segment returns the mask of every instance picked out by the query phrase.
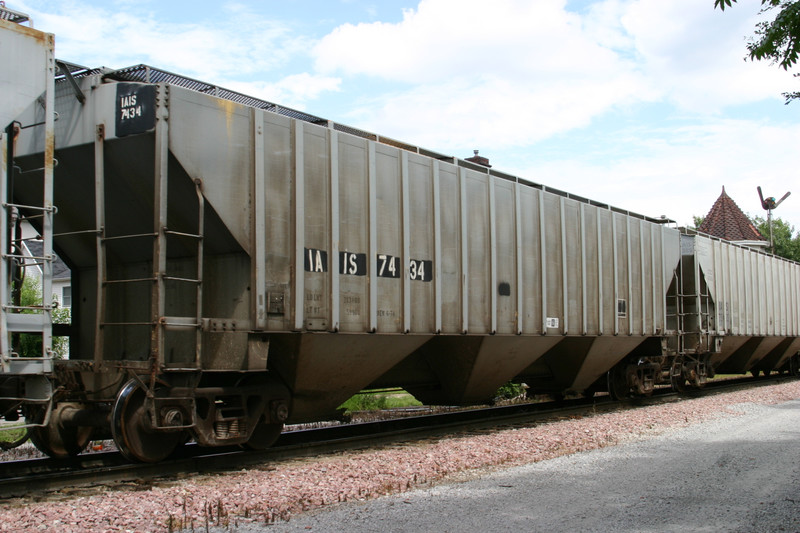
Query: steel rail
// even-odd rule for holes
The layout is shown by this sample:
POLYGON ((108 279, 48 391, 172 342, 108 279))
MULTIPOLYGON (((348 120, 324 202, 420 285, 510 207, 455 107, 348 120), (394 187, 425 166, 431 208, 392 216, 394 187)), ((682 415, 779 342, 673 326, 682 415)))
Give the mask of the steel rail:
POLYGON ((429 438, 435 438, 557 420, 569 416, 590 416, 617 410, 635 409, 646 406, 784 382, 795 378, 777 374, 756 379, 744 378, 712 382, 702 389, 679 393, 667 389, 657 390, 653 396, 617 401, 606 396, 557 402, 524 403, 505 406, 462 410, 444 413, 421 415, 370 422, 284 432, 272 448, 262 451, 248 451, 237 447, 207 448, 191 445, 185 446, 170 460, 154 464, 130 464, 117 452, 107 452, 83 454, 69 460, 40 459, 0 462, 0 500, 29 496, 71 488, 147 480, 168 479, 189 474, 219 473, 278 461, 429 438))

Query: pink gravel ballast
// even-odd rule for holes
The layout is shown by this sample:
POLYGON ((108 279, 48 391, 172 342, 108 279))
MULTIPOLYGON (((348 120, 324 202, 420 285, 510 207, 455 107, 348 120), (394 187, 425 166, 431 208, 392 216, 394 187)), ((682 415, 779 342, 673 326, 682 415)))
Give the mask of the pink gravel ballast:
POLYGON ((776 404, 800 398, 800 382, 789 383, 612 413, 547 423, 535 427, 510 429, 484 434, 429 440, 320 457, 289 460, 254 469, 221 475, 206 475, 154 485, 141 485, 84 496, 51 495, 36 503, 25 500, 6 501, 0 508, 0 531, 32 531, 57 530, 61 532, 126 531, 163 531, 204 528, 208 524, 232 525, 244 521, 274 522, 320 506, 406 491, 415 487, 443 481, 453 474, 476 475, 488 469, 525 464, 659 434, 669 429, 698 423, 713 417, 738 415, 732 405, 743 403, 776 404))

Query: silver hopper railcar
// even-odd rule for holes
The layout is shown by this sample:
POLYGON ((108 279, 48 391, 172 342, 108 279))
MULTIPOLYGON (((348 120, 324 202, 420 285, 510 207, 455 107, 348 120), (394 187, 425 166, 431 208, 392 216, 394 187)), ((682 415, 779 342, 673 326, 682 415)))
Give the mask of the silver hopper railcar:
POLYGON ((160 461, 189 438, 208 446, 239 444, 261 449, 273 443, 285 423, 325 419, 352 394, 369 387, 399 385, 427 404, 485 403, 508 380, 524 380, 537 391, 555 394, 609 392, 618 397, 649 393, 657 383, 699 387, 718 365, 738 371, 781 367, 798 349, 798 265, 705 237, 683 234, 665 220, 633 214, 475 164, 408 145, 147 66, 110 71, 55 62, 51 36, 0 19, 3 43, 19 47, 19 62, 3 57, 2 216, 0 415, 11 421, 24 415, 36 445, 54 458, 78 454, 93 436, 111 435, 128 459, 160 461), (20 271, 36 262, 47 295, 55 252, 72 270, 72 320, 70 326, 52 324, 53 305, 45 297, 37 306, 19 304, 20 271), (42 257, 24 256, 21 225, 28 225, 43 244, 42 257), (42 345, 40 357, 23 357, 17 347, 21 335, 34 335, 42 345), (53 332, 69 337, 69 359, 55 360, 51 350, 53 332))

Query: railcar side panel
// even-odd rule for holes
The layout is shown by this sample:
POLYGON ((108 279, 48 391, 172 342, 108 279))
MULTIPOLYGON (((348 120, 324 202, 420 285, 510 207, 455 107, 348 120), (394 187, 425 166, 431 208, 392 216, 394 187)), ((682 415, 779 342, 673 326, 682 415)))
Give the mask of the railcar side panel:
POLYGON ((330 191, 328 145, 325 129, 308 126, 300 122, 294 122, 295 182, 295 211, 297 219, 296 248, 298 252, 302 251, 302 263, 299 257, 295 268, 298 278, 303 277, 302 304, 298 299, 295 311, 303 320, 296 319, 295 325, 309 330, 326 331, 332 327, 330 303, 330 279, 336 272, 336 263, 330 252, 330 191))
POLYGON ((581 334, 584 305, 582 295, 585 290, 583 280, 581 235, 580 214, 580 203, 571 199, 561 199, 562 218, 564 222, 561 239, 562 243, 561 272, 564 294, 561 299, 565 311, 564 315, 565 319, 563 333, 571 335, 581 334))
POLYGON ((493 216, 494 224, 493 239, 496 244, 493 259, 494 270, 493 281, 489 291, 495 294, 496 308, 496 323, 493 328, 499 334, 516 334, 519 330, 517 304, 520 283, 517 272, 519 262, 518 257, 522 252, 517 246, 517 230, 516 219, 519 215, 515 201, 516 187, 514 183, 502 180, 493 180, 494 197, 493 216))
POLYGON ((465 331, 471 334, 491 334, 491 300, 495 296, 489 289, 491 270, 491 255, 489 193, 489 181, 485 176, 466 169, 460 169, 462 204, 462 267, 464 273, 463 297, 467 303, 463 311, 464 315, 465 331))
POLYGON ((374 252, 375 258, 370 257, 370 262, 374 261, 378 277, 372 277, 377 287, 377 296, 375 301, 377 316, 377 331, 383 333, 399 333, 403 331, 405 309, 403 295, 407 271, 405 265, 406 258, 403 248, 403 234, 405 218, 403 216, 403 188, 408 184, 401 179, 401 160, 399 150, 393 147, 371 144, 376 154, 376 193, 374 209, 376 215, 377 247, 374 252))
POLYGON ((438 266, 437 251, 441 246, 441 238, 436 236, 442 222, 436 223, 437 216, 440 212, 439 195, 436 189, 438 181, 438 162, 413 154, 403 153, 407 160, 408 193, 404 201, 405 213, 407 213, 409 234, 407 248, 403 256, 408 258, 408 286, 409 297, 407 319, 410 331, 421 332, 435 332, 441 328, 436 326, 436 319, 440 298, 436 298, 436 288, 441 282, 441 276, 436 274, 434 265, 438 266))
POLYGON ((440 186, 439 197, 441 204, 441 269, 434 267, 436 272, 441 274, 440 280, 435 279, 433 283, 441 283, 441 291, 442 295, 441 308, 442 333, 455 334, 466 331, 466 326, 463 322, 464 295, 462 291, 463 284, 462 259, 462 249, 464 245, 461 240, 462 219, 467 215, 462 212, 462 207, 459 176, 455 167, 448 165, 439 165, 439 182, 440 186))
MULTIPOLYGON (((159 85, 158 98, 168 99, 169 119, 169 150, 181 165, 189 179, 202 181, 202 190, 209 203, 241 248, 247 253, 252 253, 252 227, 251 223, 254 141, 252 137, 252 117, 249 109, 235 103, 171 86, 159 85)), ((107 131, 114 122, 111 117, 106 117, 107 131)), ((113 106, 108 110, 113 111, 117 106, 113 106)))
POLYGON ((539 335, 543 333, 544 316, 543 311, 544 294, 543 289, 546 285, 546 272, 542 267, 545 262, 542 257, 543 245, 543 217, 540 211, 542 191, 528 187, 518 187, 521 223, 522 273, 523 284, 522 289, 522 309, 521 326, 524 333, 532 335, 539 335))
POLYGON ((285 117, 255 109, 256 130, 261 129, 260 141, 257 136, 255 148, 263 154, 263 178, 265 182, 263 193, 264 217, 264 284, 263 292, 266 308, 266 330, 281 331, 289 329, 291 318, 289 314, 294 293, 290 290, 293 278, 294 256, 291 237, 294 227, 294 218, 291 210, 287 208, 292 202, 293 191, 290 120, 285 117))
POLYGON ((367 141, 349 136, 338 135, 338 181, 339 195, 337 200, 339 204, 339 254, 344 268, 343 275, 338 276, 340 290, 339 303, 340 330, 344 332, 356 332, 368 330, 369 302, 368 294, 369 278, 369 198, 367 141))

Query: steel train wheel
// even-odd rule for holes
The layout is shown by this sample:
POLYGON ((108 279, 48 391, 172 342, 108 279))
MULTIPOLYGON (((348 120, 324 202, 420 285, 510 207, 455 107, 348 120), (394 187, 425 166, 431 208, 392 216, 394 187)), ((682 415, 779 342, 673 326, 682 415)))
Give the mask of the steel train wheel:
POLYGON ((796 355, 791 356, 788 362, 788 371, 790 375, 795 376, 800 375, 800 355, 796 355))
POLYGON ((243 446, 246 448, 254 450, 262 450, 267 449, 273 445, 280 435, 283 429, 283 423, 268 423, 265 416, 263 414, 259 421, 249 439, 243 446))
POLYGON ((607 372, 607 383, 609 395, 615 400, 623 400, 629 398, 631 394, 630 387, 627 380, 626 366, 621 365, 613 368, 607 372))
MULTIPOLYGON (((254 450, 263 450, 267 449, 273 445, 280 435, 285 425, 281 422, 269 422, 269 415, 266 411, 259 419, 254 429, 247 442, 241 445, 244 448, 254 450)), ((274 387, 277 385, 267 377, 259 375, 260 376, 248 376, 239 381, 237 385, 241 387, 253 385, 259 385, 265 387, 274 387)), ((281 388, 286 388, 281 385, 281 388)), ((289 391, 286 391, 287 396, 289 391)))
POLYGON ((684 365, 683 358, 679 357, 674 362, 670 371, 670 380, 672 389, 677 392, 684 392, 688 390, 688 384, 684 372, 684 365))
POLYGON ((682 374, 677 376, 671 376, 671 385, 674 391, 679 392, 684 392, 688 390, 688 386, 686 378, 682 374))
MULTIPOLYGON (((38 450, 55 459, 65 459, 77 455, 83 451, 89 443, 93 430, 92 426, 63 426, 61 416, 64 409, 73 408, 76 404, 66 403, 61 403, 54 409, 46 426, 32 427, 28 429, 28 435, 31 441, 38 450)), ((46 415, 46 410, 42 408, 35 408, 30 412, 26 413, 26 418, 41 424, 46 415)))
POLYGON ((112 436, 118 448, 124 457, 132 461, 141 462, 158 462, 168 457, 185 439, 185 433, 181 431, 157 431, 153 429, 151 420, 145 405, 147 394, 138 381, 134 379, 127 382, 118 394, 111 413, 112 436))

